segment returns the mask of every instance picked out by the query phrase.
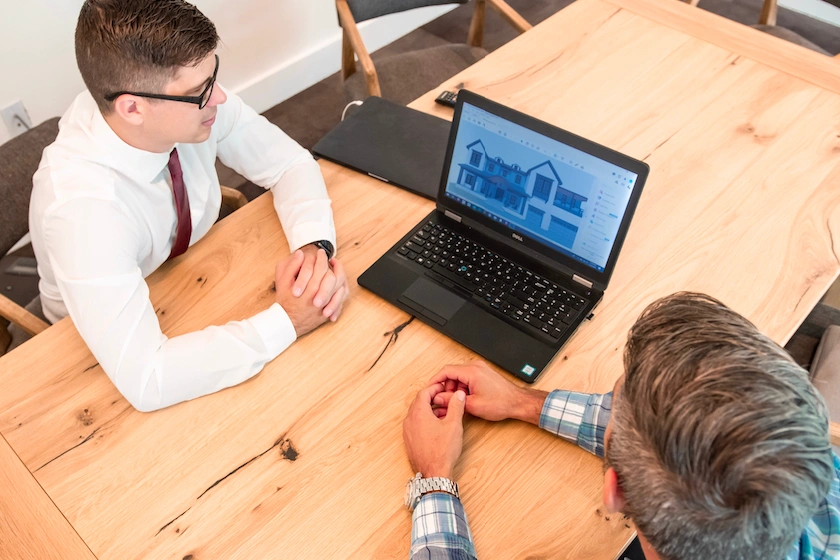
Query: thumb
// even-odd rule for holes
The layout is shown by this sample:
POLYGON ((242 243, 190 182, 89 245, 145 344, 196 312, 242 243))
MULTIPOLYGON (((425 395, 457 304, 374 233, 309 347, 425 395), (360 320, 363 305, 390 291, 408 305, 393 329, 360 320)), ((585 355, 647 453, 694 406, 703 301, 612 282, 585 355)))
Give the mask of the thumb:
POLYGON ((466 393, 458 389, 450 400, 447 408, 446 421, 454 421, 461 422, 464 415, 466 393))

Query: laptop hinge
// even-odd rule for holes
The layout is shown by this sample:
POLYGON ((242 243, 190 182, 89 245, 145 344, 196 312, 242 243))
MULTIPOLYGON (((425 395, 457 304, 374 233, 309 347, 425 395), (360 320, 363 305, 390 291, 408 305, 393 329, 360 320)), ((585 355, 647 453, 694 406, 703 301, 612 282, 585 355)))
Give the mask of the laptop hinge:
POLYGON ((461 216, 458 215, 448 210, 444 210, 444 214, 449 218, 454 220, 460 224, 462 220, 461 216))
POLYGON ((576 274, 572 277, 573 281, 574 281, 590 289, 593 287, 593 283, 576 274))

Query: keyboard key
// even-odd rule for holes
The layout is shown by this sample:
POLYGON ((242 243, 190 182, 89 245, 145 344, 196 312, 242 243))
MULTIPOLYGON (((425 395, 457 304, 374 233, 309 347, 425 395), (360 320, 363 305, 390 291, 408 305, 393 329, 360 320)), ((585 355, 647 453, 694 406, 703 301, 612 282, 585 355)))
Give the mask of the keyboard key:
POLYGON ((398 251, 399 254, 404 255, 408 254, 409 250, 409 248, 405 246, 402 246, 398 251))
POLYGON ((540 329, 546 323, 544 323, 535 317, 530 315, 529 315, 524 318, 525 322, 534 327, 538 329, 540 329))

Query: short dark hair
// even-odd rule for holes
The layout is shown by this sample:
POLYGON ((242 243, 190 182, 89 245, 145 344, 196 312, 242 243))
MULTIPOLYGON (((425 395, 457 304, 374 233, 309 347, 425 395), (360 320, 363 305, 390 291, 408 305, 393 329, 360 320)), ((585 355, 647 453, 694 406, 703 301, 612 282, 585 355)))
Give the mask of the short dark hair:
POLYGON ((613 402, 612 431, 607 450, 607 464, 615 469, 626 501, 625 511, 663 560, 706 558, 779 560, 785 557, 824 498, 835 475, 828 433, 829 423, 825 403, 802 368, 795 364, 784 350, 760 332, 750 322, 711 297, 693 293, 678 293, 650 304, 631 329, 625 352, 625 382, 613 402))
POLYGON ((194 6, 182 0, 86 0, 81 9, 75 35, 75 46, 77 63, 84 82, 104 115, 113 111, 113 103, 104 99, 106 95, 120 91, 137 91, 149 93, 161 93, 166 84, 173 78, 179 67, 195 65, 215 50, 219 40, 215 25, 194 6))

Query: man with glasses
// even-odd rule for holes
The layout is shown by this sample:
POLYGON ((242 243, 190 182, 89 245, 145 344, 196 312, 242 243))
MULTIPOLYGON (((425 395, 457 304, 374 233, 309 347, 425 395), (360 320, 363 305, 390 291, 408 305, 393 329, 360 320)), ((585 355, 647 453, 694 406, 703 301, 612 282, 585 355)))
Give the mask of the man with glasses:
POLYGON ((52 323, 68 315, 110 379, 137 410, 150 411, 214 392, 249 379, 300 336, 339 316, 349 291, 341 263, 334 258, 335 232, 330 203, 319 168, 308 152, 216 82, 220 58, 214 53, 219 39, 214 24, 192 5, 180 0, 87 0, 82 7, 76 30, 76 57, 87 90, 78 96, 62 118, 57 140, 46 149, 35 177, 30 210, 30 227, 39 270, 41 303, 45 317, 52 323), (163 334, 144 278, 204 236, 219 216, 221 195, 215 157, 273 194, 275 208, 294 254, 276 265, 276 302, 252 317, 171 338, 163 334))

